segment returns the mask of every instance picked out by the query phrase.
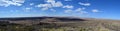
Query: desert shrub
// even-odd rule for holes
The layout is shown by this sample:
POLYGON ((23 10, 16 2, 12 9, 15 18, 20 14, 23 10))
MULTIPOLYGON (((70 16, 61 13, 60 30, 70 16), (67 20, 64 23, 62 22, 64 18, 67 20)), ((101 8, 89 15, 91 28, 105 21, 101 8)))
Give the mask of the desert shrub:
POLYGON ((57 29, 53 28, 49 29, 51 28, 41 28, 43 29, 39 29, 39 31, 66 31, 64 29, 58 28, 57 29))
POLYGON ((9 30, 12 31, 33 31, 35 29, 31 26, 11 26, 9 30))
POLYGON ((4 29, 0 29, 0 31, 7 31, 4 29))
POLYGON ((61 27, 59 28, 43 28, 38 30, 41 31, 89 31, 89 29, 85 28, 79 28, 78 26, 78 28, 66 27, 61 27))

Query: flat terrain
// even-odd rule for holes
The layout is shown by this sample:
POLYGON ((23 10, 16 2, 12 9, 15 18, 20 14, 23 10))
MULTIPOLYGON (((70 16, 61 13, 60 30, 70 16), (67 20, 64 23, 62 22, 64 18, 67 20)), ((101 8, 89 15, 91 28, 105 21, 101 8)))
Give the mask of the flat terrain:
POLYGON ((29 17, 25 18, 1 18, 0 21, 0 31, 120 31, 120 20, 115 20, 105 19, 101 19, 87 18, 77 18, 63 17, 29 17))

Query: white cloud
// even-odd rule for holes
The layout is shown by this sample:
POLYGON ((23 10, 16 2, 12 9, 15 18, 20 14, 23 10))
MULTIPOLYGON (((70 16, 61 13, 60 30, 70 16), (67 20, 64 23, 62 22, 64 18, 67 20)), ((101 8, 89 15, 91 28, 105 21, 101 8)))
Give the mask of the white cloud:
POLYGON ((74 12, 72 10, 68 9, 69 10, 64 10, 65 13, 69 13, 74 12))
POLYGON ((85 8, 78 8, 74 10, 76 11, 74 12, 77 12, 81 14, 85 14, 89 12, 85 11, 84 12, 85 8))
POLYGON ((55 3, 51 3, 53 7, 60 7, 64 5, 59 1, 55 3))
POLYGON ((10 12, 19 12, 19 10, 10 10, 10 12))
POLYGON ((31 12, 29 11, 33 8, 29 7, 25 7, 27 8, 23 8, 24 12, 31 12))
POLYGON ((63 0, 66 1, 73 1, 71 0, 63 0))
POLYGON ((86 11, 81 11, 80 14, 85 14, 89 12, 86 11))
POLYGON ((44 4, 40 4, 35 7, 40 7, 41 9, 46 10, 50 9, 54 7, 62 7, 64 5, 59 1, 52 0, 48 0, 44 2, 48 2, 44 4))
POLYGON ((50 4, 40 4, 35 7, 42 7, 45 8, 43 7, 47 8, 51 8, 53 6, 50 4))
POLYGON ((10 5, 11 4, 6 3, 8 2, 2 2, 4 1, 0 0, 0 6, 5 6, 6 7, 10 5))
POLYGON ((85 10, 85 8, 78 8, 74 11, 79 12, 85 10))
POLYGON ((54 3, 56 1, 54 0, 48 0, 45 2, 50 3, 54 3))
POLYGON ((52 7, 59 7, 63 6, 62 2, 53 0, 48 0, 46 1, 47 3, 52 5, 52 7))
POLYGON ((69 10, 64 10, 65 13, 73 13, 84 14, 88 13, 89 12, 85 11, 85 8, 78 8, 74 10, 68 9, 69 10))
POLYGON ((60 2, 55 2, 57 3, 52 3, 40 4, 36 6, 38 7, 60 7, 64 5, 60 2))
POLYGON ((54 9, 49 9, 53 12, 56 12, 56 10, 54 9))
POLYGON ((34 3, 30 3, 30 6, 34 5, 34 3))
POLYGON ((92 12, 96 13, 99 12, 101 12, 97 9, 93 9, 92 12))
POLYGON ((63 8, 74 8, 74 6, 70 5, 65 5, 67 6, 63 6, 63 8))
POLYGON ((0 0, 0 6, 2 6, 7 7, 11 5, 20 6, 22 5, 22 2, 23 4, 25 0, 0 0))
POLYGON ((20 3, 24 3, 26 1, 24 0, 12 0, 13 2, 20 3))
POLYGON ((85 3, 79 2, 80 5, 86 6, 90 6, 92 4, 88 3, 85 3))
POLYGON ((30 10, 32 8, 25 8, 26 10, 30 10))
POLYGON ((42 10, 45 11, 43 10, 48 10, 50 8, 45 7, 40 9, 42 10))
POLYGON ((35 7, 40 7, 42 11, 43 10, 49 10, 47 9, 52 8, 52 5, 50 4, 40 4, 35 7))

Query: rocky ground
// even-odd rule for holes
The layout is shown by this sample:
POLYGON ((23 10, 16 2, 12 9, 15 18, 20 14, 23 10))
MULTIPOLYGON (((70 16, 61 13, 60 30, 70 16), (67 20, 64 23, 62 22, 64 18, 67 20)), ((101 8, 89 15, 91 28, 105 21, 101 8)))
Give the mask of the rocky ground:
POLYGON ((87 18, 74 18, 60 17, 36 17, 38 18, 35 17, 33 18, 11 18, 13 19, 9 18, 5 18, 0 20, 0 31, 120 31, 120 20, 116 20, 102 19, 87 18))

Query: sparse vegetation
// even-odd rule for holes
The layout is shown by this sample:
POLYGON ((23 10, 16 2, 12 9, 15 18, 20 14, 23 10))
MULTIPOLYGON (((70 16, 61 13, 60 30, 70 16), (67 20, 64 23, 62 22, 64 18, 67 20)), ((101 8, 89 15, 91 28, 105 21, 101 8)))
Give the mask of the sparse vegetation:
MULTIPOLYGON (((53 18, 52 19, 50 18, 50 19, 49 18, 41 20, 41 19, 38 20, 38 19, 35 19, 35 20, 33 19, 35 21, 27 21, 31 19, 25 20, 25 21, 21 20, 22 22, 18 21, 9 22, 9 21, 0 21, 1 23, 0 23, 0 31, 120 31, 119 29, 120 29, 120 25, 119 25, 120 24, 119 21, 116 22, 115 21, 107 21, 107 20, 90 20, 89 19, 87 20, 87 19, 85 21, 80 21, 78 20, 77 22, 76 21, 73 21, 73 18, 72 21, 61 21, 62 20, 56 19, 56 18, 53 19, 53 18), (27 25, 27 24, 30 24, 30 25, 27 25), (36 20, 37 20, 37 21, 36 20), (23 23, 22 23, 23 22, 23 23)), ((65 20, 65 19, 64 19, 65 20)), ((70 20, 70 19, 69 19, 70 20)))

